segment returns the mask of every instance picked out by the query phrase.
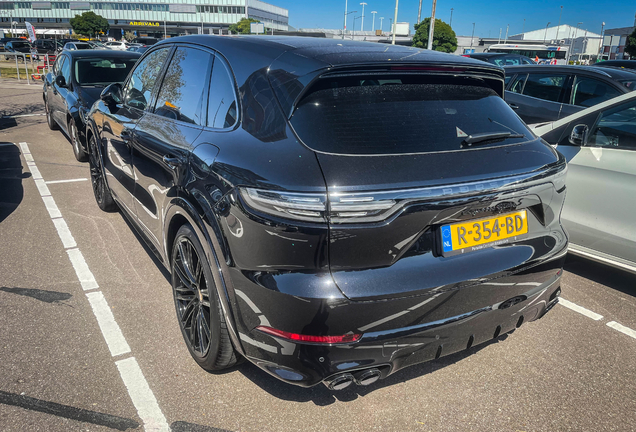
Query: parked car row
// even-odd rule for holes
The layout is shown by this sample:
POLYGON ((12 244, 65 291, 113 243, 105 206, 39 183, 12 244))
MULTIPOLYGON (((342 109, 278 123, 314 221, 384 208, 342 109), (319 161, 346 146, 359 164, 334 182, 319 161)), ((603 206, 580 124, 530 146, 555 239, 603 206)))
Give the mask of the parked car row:
MULTIPOLYGON (((524 323, 541 318, 558 302, 563 262, 568 249, 568 236, 560 217, 581 225, 595 223, 587 209, 568 209, 565 192, 573 188, 574 201, 584 200, 585 187, 566 181, 566 158, 582 167, 604 159, 603 150, 628 151, 633 125, 630 94, 582 111, 577 116, 530 129, 504 99, 517 77, 525 73, 524 85, 553 85, 517 68, 513 76, 500 67, 482 61, 399 46, 376 46, 363 42, 295 37, 242 37, 187 36, 160 41, 142 54, 119 51, 64 50, 43 84, 48 125, 68 131, 77 160, 88 160, 95 201, 103 211, 121 211, 170 273, 177 320, 190 355, 205 370, 222 370, 245 358, 283 382, 308 387, 321 382, 336 391, 353 384, 366 386, 407 366, 444 356, 508 334, 524 323)), ((606 231, 614 233, 615 243, 636 241, 623 225, 608 219, 606 231)), ((635 183, 624 166, 612 181, 630 185, 615 188, 617 198, 635 183)), ((596 206, 623 205, 619 214, 629 214, 628 202, 596 202, 596 206)), ((582 235, 573 234, 586 254, 595 250, 582 235)), ((582 77, 576 75, 571 93, 578 94, 582 77)), ((576 166, 573 181, 587 174, 576 166)), ((596 192, 607 181, 598 174, 596 192)), ((619 249, 597 249, 609 257, 619 249)))

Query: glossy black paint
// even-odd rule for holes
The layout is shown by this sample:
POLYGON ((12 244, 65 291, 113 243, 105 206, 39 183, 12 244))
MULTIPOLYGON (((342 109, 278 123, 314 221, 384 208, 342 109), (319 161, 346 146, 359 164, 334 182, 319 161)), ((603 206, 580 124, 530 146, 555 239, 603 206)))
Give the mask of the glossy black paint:
POLYGON ((613 68, 600 68, 588 66, 550 65, 532 65, 530 66, 509 66, 505 68, 506 77, 510 77, 505 94, 506 101, 527 124, 533 124, 554 121, 568 116, 582 110, 587 107, 573 104, 572 98, 573 88, 578 78, 592 78, 605 84, 616 91, 617 95, 631 92, 635 87, 628 88, 620 82, 623 81, 636 82, 636 73, 630 70, 613 68), (528 96, 510 91, 517 76, 524 75, 529 73, 565 75, 567 77, 564 88, 557 101, 547 100, 528 96))
POLYGON ((187 36, 159 42, 144 55, 138 64, 159 48, 179 44, 210 51, 232 71, 239 111, 238 124, 221 130, 159 117, 151 107, 143 111, 120 104, 95 103, 91 111, 89 132, 97 137, 112 194, 167 268, 175 234, 182 224, 190 223, 203 244, 235 349, 268 373, 295 385, 311 386, 339 373, 377 365, 385 376, 406 366, 454 352, 513 330, 519 324, 539 318, 553 305, 568 241, 558 219, 565 195, 564 180, 565 160, 555 151, 536 138, 520 144, 459 152, 361 157, 316 153, 296 138, 288 120, 295 104, 311 84, 323 74, 398 67, 421 73, 477 78, 503 96, 503 71, 484 62, 411 48, 325 39, 282 37, 227 37, 187 36), (408 195, 409 201, 388 219, 374 224, 345 224, 295 221, 268 215, 249 207, 238 187, 320 194, 387 191, 399 200, 408 195), (525 240, 445 259, 438 254, 440 224, 499 214, 514 209, 528 209, 531 234, 525 240), (351 332, 364 333, 360 342, 344 345, 297 344, 254 330, 259 324, 306 335, 343 335, 351 332), (512 299, 526 299, 505 309, 498 306, 512 299))
POLYGON ((138 59, 141 55, 137 53, 127 53, 104 50, 82 50, 81 52, 75 51, 66 51, 58 57, 52 71, 43 78, 43 99, 48 105, 54 120, 66 134, 70 136, 68 128, 71 120, 75 122, 78 131, 81 144, 86 150, 86 131, 85 116, 93 104, 99 97, 103 87, 82 86, 76 81, 74 72, 70 74, 70 79, 61 87, 57 79, 61 76, 58 66, 63 59, 70 62, 72 71, 76 60, 94 57, 105 58, 123 58, 138 59))

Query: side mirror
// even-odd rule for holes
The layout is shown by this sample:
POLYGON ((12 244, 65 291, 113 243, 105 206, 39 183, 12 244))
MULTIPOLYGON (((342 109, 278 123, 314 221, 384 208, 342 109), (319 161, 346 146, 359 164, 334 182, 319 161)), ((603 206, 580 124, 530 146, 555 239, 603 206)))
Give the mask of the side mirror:
POLYGON ((585 146, 587 143, 589 131, 588 125, 581 124, 575 126, 572 130, 569 140, 571 144, 579 146, 585 146))
POLYGON ((119 83, 115 83, 106 87, 102 92, 100 96, 101 99, 106 105, 111 106, 122 103, 122 98, 121 94, 123 89, 119 83))
POLYGON ((60 75, 56 77, 55 82, 59 88, 65 88, 67 85, 64 76, 60 75))

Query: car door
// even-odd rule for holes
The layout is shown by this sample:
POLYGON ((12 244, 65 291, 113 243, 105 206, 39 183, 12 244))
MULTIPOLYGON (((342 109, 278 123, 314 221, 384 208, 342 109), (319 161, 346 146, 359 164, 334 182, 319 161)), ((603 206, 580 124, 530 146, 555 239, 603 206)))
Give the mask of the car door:
POLYGON ((152 52, 138 63, 128 77, 123 87, 122 96, 123 102, 111 108, 102 121, 102 139, 104 151, 103 159, 109 186, 119 201, 131 215, 134 215, 133 195, 135 182, 132 161, 132 144, 136 125, 150 107, 156 92, 156 86, 172 47, 166 46, 152 52))
POLYGON ((70 90, 69 87, 71 84, 71 59, 66 55, 60 57, 61 62, 56 76, 63 76, 66 83, 64 87, 59 86, 55 79, 52 84, 53 96, 49 102, 52 116, 62 128, 67 133, 66 110, 66 99, 70 90))
POLYGON ((195 140, 200 135, 206 120, 208 83, 213 61, 213 54, 207 50, 184 46, 177 46, 168 66, 157 96, 154 111, 147 114, 139 121, 135 132, 133 158, 136 181, 134 195, 135 210, 140 224, 154 242, 159 247, 163 239, 163 222, 164 210, 170 198, 174 196, 180 185, 184 184, 189 156, 194 147, 195 140))
POLYGON ((636 209, 636 101, 632 101, 608 107, 597 114, 588 115, 580 120, 571 122, 564 131, 558 149, 567 159, 569 163, 567 183, 568 192, 562 216, 564 224, 569 233, 573 247, 582 247, 636 263, 636 231, 634 227, 634 216, 636 209), (587 127, 587 142, 581 146, 572 145, 569 141, 573 128, 579 125, 587 127))
MULTIPOLYGON (((530 72, 524 79, 523 85, 517 87, 517 92, 510 91, 506 92, 506 101, 527 124, 531 124, 558 120, 561 110, 562 102, 569 93, 568 85, 570 81, 570 77, 567 73, 557 72, 553 73, 545 72, 538 73, 530 72)), ((520 71, 518 75, 523 75, 520 71)))
POLYGON ((576 75, 568 103, 563 104, 560 119, 586 108, 593 106, 624 94, 625 92, 620 90, 615 86, 602 80, 583 75, 576 75))

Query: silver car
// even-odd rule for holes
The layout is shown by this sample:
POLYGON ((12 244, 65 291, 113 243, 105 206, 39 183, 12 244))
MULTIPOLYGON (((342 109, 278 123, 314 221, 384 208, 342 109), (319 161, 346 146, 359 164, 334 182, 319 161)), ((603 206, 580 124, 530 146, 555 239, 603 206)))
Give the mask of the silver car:
POLYGON ((562 221, 570 236, 570 252, 636 273, 636 93, 628 93, 564 118, 555 122, 536 126, 533 131, 554 146, 565 156, 569 163, 567 186, 567 196, 562 214, 562 221))

